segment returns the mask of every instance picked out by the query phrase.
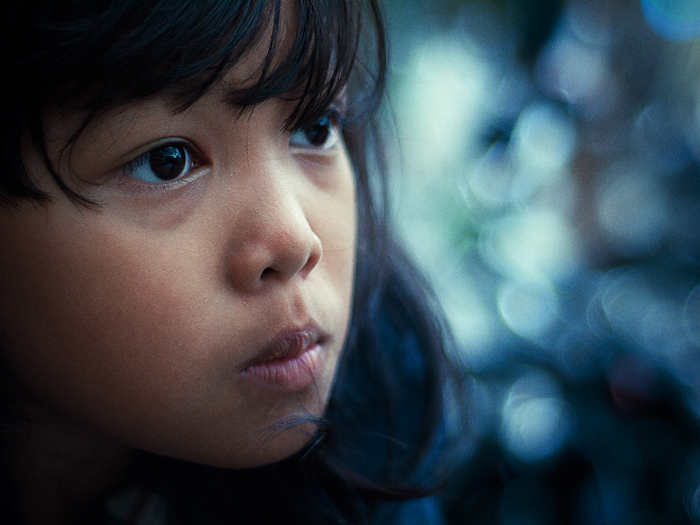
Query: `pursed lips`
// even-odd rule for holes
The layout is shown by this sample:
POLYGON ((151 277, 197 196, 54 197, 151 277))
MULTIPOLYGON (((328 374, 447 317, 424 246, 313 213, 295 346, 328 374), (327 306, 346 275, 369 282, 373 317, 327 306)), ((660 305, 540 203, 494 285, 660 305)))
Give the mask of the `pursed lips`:
POLYGON ((276 334, 268 343, 264 345, 253 359, 246 363, 244 370, 256 365, 272 361, 286 359, 296 357, 308 349, 316 345, 324 345, 330 339, 330 335, 323 331, 313 319, 298 327, 287 327, 276 334))

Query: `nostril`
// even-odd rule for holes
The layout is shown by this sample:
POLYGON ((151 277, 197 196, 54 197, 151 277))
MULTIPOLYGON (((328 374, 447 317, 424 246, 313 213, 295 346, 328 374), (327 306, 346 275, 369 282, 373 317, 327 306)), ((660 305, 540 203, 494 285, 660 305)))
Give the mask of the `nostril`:
POLYGON ((275 273, 277 272, 273 269, 269 267, 268 267, 264 269, 260 276, 261 281, 263 279, 264 279, 268 278, 270 275, 275 273))
POLYGON ((320 247, 320 241, 312 249, 304 265, 300 270, 300 273, 303 278, 306 278, 311 271, 316 267, 320 260, 322 255, 322 250, 320 247))

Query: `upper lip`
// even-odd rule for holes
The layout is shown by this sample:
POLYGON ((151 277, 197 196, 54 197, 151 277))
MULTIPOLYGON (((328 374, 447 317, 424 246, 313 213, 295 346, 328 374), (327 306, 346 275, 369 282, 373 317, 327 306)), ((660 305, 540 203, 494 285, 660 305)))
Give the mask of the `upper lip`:
POLYGON ((300 327, 289 327, 282 330, 275 335, 269 342, 265 344, 251 361, 247 364, 245 368, 278 359, 282 359, 297 356, 309 348, 317 344, 323 344, 329 336, 313 321, 311 321, 300 327))

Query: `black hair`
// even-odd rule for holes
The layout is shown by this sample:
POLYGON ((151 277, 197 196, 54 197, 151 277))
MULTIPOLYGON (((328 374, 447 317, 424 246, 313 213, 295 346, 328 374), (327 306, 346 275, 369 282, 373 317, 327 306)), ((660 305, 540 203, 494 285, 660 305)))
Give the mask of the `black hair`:
MULTIPOLYGON (((429 290, 394 238, 388 224, 381 142, 374 116, 386 83, 387 51, 384 24, 379 0, 291 0, 294 22, 284 28, 283 0, 19 0, 5 8, 0 35, 5 94, 0 101, 4 122, 0 129, 0 204, 11 206, 25 198, 46 203, 49 197, 33 184, 22 159, 22 141, 28 139, 42 157, 57 186, 79 206, 96 206, 69 186, 57 172, 47 152, 42 120, 49 109, 68 108, 84 111, 86 116, 72 141, 103 111, 168 91, 183 110, 200 98, 264 36, 271 33, 267 56, 252 83, 230 91, 229 97, 242 111, 272 97, 295 97, 296 105, 286 124, 287 129, 303 129, 319 120, 347 87, 348 107, 343 134, 357 179, 358 235, 355 293, 349 334, 334 391, 314 446, 276 465, 232 473, 151 456, 143 473, 157 491, 168 494, 181 523, 200 520, 203 507, 209 512, 234 512, 243 523, 246 512, 220 493, 223 488, 246 494, 244 501, 264 501, 271 491, 285 496, 280 505, 256 505, 257 512, 273 512, 278 506, 287 523, 338 523, 363 521, 382 498, 412 497, 427 493, 441 433, 443 382, 447 367, 444 352, 445 328, 429 290), (225 504, 204 504, 216 495, 225 504)), ((250 515, 251 522, 265 522, 260 515, 250 515)))

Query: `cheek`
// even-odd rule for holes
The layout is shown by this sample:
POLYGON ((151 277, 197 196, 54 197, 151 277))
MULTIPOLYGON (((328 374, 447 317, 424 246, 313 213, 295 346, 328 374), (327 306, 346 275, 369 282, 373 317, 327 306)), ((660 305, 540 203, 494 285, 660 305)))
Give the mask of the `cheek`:
POLYGON ((212 335, 202 326, 205 320, 194 315, 204 301, 201 278, 193 269, 200 261, 180 245, 178 254, 133 235, 128 236, 101 227, 81 228, 79 224, 64 224, 60 217, 52 216, 45 222, 25 217, 23 229, 5 228, 2 238, 8 249, 0 259, 2 273, 0 314, 2 319, 1 334, 6 359, 25 384, 39 397, 64 398, 85 405, 86 390, 97 405, 115 402, 114 392, 120 391, 126 406, 139 401, 129 394, 131 389, 152 404, 176 395, 186 398, 197 377, 182 377, 198 363, 211 361, 192 352, 193 347, 204 352, 219 342, 203 340, 212 335), (57 236, 56 231, 71 232, 57 236), (177 280, 176 275, 189 276, 177 280), (200 341, 192 340, 199 333, 200 341))
POLYGON ((346 158, 337 168, 339 181, 334 191, 318 196, 312 201, 305 203, 305 208, 308 212, 312 229, 321 240, 323 248, 323 257, 317 275, 327 271, 334 272, 333 280, 335 284, 344 288, 351 295, 354 282, 354 269, 357 239, 357 224, 356 193, 354 174, 346 158))
POLYGON ((323 243, 323 256, 309 278, 307 304, 336 336, 325 374, 308 398, 298 396, 288 400, 262 397, 236 381, 241 362, 239 349, 251 350, 251 342, 270 339, 265 327, 281 325, 282 319, 271 317, 276 301, 240 298, 232 290, 223 265, 226 231, 212 228, 208 219, 205 227, 157 232, 129 227, 103 214, 65 212, 65 207, 0 212, 0 240, 5 248, 0 255, 0 343, 6 362, 30 394, 52 410, 130 445, 164 454, 224 466, 240 466, 241 442, 251 443, 246 456, 261 464, 294 453, 308 440, 308 434, 284 433, 289 443, 271 439, 269 455, 251 437, 274 421, 305 408, 319 416, 327 400, 349 319, 353 284, 356 234, 353 184, 350 177, 346 186, 332 195, 322 194, 305 205, 311 227, 323 243))

